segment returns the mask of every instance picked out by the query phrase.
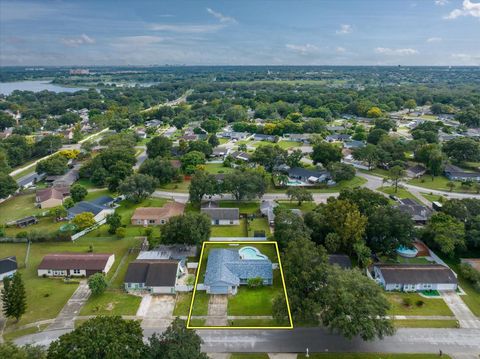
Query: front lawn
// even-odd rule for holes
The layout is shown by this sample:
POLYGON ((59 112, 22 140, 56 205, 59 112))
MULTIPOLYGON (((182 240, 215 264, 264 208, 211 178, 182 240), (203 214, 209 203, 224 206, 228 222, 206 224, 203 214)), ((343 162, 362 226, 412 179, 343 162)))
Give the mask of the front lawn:
POLYGON ((95 315, 135 315, 142 299, 141 297, 128 294, 122 291, 116 290, 108 290, 98 296, 91 296, 83 307, 80 312, 80 316, 95 315))
MULTIPOLYGON (((446 177, 442 176, 438 176, 434 177, 433 182, 431 175, 425 175, 419 178, 409 180, 408 183, 414 185, 430 189, 439 190, 450 192, 450 190, 446 184, 451 181, 446 177)), ((475 193, 475 191, 471 189, 466 189, 461 187, 461 182, 457 181, 452 181, 455 183, 455 187, 452 192, 460 192, 475 193)))
POLYGON ((287 149, 293 149, 297 147, 301 147, 302 145, 302 143, 295 141, 279 141, 277 144, 283 149, 289 150, 287 149))
POLYGON ((458 328, 458 322, 455 320, 394 320, 395 327, 400 328, 458 328))
POLYGON ((205 171, 212 174, 226 173, 230 173, 234 171, 234 169, 229 167, 226 167, 222 164, 224 163, 208 163, 204 165, 205 171))
POLYGON ((402 293, 396 292, 394 293, 386 293, 386 297, 392 306, 389 312, 389 315, 424 316, 454 316, 442 298, 425 298, 416 293, 402 293), (424 303, 420 306, 416 305, 418 301, 422 301, 424 303), (410 301, 410 306, 405 305, 405 300, 410 301))
POLYGON ((284 323, 279 323, 274 319, 237 319, 233 320, 229 320, 228 322, 229 326, 236 327, 271 327, 286 326, 289 324, 288 322, 284 323))
POLYGON ((389 195, 393 195, 399 198, 400 199, 411 199, 417 202, 418 203, 420 203, 418 199, 412 194, 410 192, 403 188, 399 187, 398 188, 397 192, 395 192, 395 188, 392 186, 388 186, 390 187, 382 187, 378 188, 378 190, 389 195))
POLYGON ((192 292, 188 292, 190 293, 177 293, 174 310, 173 313, 174 316, 188 316, 190 307, 191 306, 192 292))
POLYGON ((193 307, 191 315, 194 316, 206 316, 208 313, 208 304, 210 296, 205 292, 207 291, 196 291, 195 294, 194 302, 193 303, 193 307))

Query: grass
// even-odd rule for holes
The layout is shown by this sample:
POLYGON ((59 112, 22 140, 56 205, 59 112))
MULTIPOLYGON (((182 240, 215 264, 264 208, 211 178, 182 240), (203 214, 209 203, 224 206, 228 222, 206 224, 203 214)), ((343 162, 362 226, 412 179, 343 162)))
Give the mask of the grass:
MULTIPOLYGON (((309 354, 309 358, 314 359, 436 359, 439 357, 438 353, 432 354, 419 354, 407 353, 403 354, 397 353, 393 354, 389 353, 313 353, 309 354)), ((303 354, 299 354, 296 359, 303 359, 307 357, 303 354)), ((444 353, 442 358, 448 359, 452 358, 444 353)))
POLYGON ((122 291, 107 290, 103 294, 96 296, 91 296, 80 312, 80 316, 95 315, 135 315, 142 299, 141 297, 128 294, 122 291))
MULTIPOLYGON (((23 218, 27 216, 34 215, 38 215, 49 210, 45 209, 35 208, 35 194, 31 194, 27 194, 15 196, 7 200, 0 204, 0 224, 4 224, 11 221, 23 218)), ((29 229, 34 227, 32 226, 26 228, 29 229)))
POLYGON ((437 202, 441 202, 447 199, 443 196, 439 195, 435 195, 431 194, 421 193, 422 196, 426 199, 432 202, 437 201, 437 202))
POLYGON ((397 256, 397 260, 396 261, 397 263, 414 264, 432 264, 432 261, 427 260, 425 257, 421 257, 407 258, 401 256, 397 256))
MULTIPOLYGON (((438 176, 434 177, 433 182, 431 175, 425 175, 419 178, 409 180, 408 183, 414 185, 430 189, 439 190, 450 192, 450 190, 446 184, 451 181, 446 177, 442 176, 438 176)), ((455 183, 455 187, 452 192, 475 193, 474 189, 466 189, 461 187, 461 182, 457 181, 452 181, 455 183)))
POLYGON ((12 341, 17 338, 27 335, 38 333, 44 330, 49 324, 41 324, 41 325, 23 329, 15 331, 9 332, 4 332, 3 335, 3 339, 6 341, 12 341))
POLYGON ((112 193, 107 189, 100 189, 102 190, 94 191, 90 191, 87 195, 84 200, 87 201, 93 200, 102 196, 112 196, 112 193))
POLYGON ((466 294, 461 296, 460 297, 474 314, 478 317, 480 317, 480 292, 476 291, 472 284, 461 275, 459 268, 459 263, 455 262, 449 258, 443 258, 446 262, 458 275, 459 286, 463 289, 466 294))
POLYGON ((247 233, 245 225, 245 219, 242 218, 239 225, 212 225, 211 228, 211 237, 246 237, 247 233))
POLYGON ((177 294, 176 299, 175 305, 173 313, 173 316, 188 316, 191 303, 192 293, 190 292, 188 293, 181 293, 177 294))
POLYGON ((193 303, 192 315, 195 316, 204 316, 208 314, 208 307, 209 295, 204 291, 196 291, 195 295, 195 299, 193 303))
POLYGON ((302 146, 302 143, 294 141, 280 141, 277 143, 276 144, 283 149, 287 149, 294 148, 302 146))
POLYGON ((267 218, 256 218, 250 221, 248 221, 248 236, 253 238, 255 231, 264 231, 266 236, 270 236, 270 227, 267 218))
POLYGON ((82 178, 77 181, 76 180, 76 184, 79 184, 87 188, 88 189, 93 189, 98 188, 97 186, 93 184, 90 180, 85 178, 82 178))
POLYGON ((239 208, 240 213, 245 214, 250 214, 259 213, 260 209, 260 203, 257 201, 220 201, 219 203, 219 207, 224 208, 239 208))
POLYGON ((399 187, 398 186, 397 192, 395 192, 395 188, 392 186, 388 186, 390 187, 382 187, 378 188, 378 190, 389 195, 393 195, 401 199, 411 199, 419 203, 419 200, 412 194, 408 191, 403 188, 399 187))
POLYGON ((208 163, 204 165, 205 171, 212 174, 226 173, 230 173, 234 171, 234 169, 232 168, 223 166, 223 163, 208 163))
POLYGON ((7 237, 15 237, 18 233, 23 232, 37 231, 42 232, 51 233, 56 231, 66 222, 53 222, 52 217, 44 217, 42 218, 38 218, 38 223, 24 228, 11 227, 5 228, 5 233, 7 237))
POLYGON ((430 316, 454 316, 442 298, 425 298, 416 293, 398 293, 387 293, 386 297, 392 306, 389 312, 390 315, 407 315, 430 316), (405 306, 403 301, 408 298, 412 304, 408 307, 405 306), (421 300, 425 303, 421 306, 417 306, 416 303, 421 300))
POLYGON ((267 353, 232 353, 231 355, 230 353, 229 359, 268 359, 269 357, 267 353))
POLYGON ((400 328, 458 328, 458 322, 455 320, 395 320, 394 323, 395 327, 400 328))
POLYGON ((192 318, 190 321, 190 326, 199 327, 205 326, 206 323, 206 319, 192 318))
POLYGON ((163 186, 159 187, 159 189, 164 191, 181 192, 188 192, 189 188, 190 182, 189 180, 184 180, 180 182, 170 183, 163 186))

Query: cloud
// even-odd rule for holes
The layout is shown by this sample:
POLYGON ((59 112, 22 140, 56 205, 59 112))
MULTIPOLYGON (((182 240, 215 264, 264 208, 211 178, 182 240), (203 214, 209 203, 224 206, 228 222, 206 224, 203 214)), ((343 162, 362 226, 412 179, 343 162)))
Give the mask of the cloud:
POLYGON ((298 54, 302 55, 306 55, 314 53, 317 53, 320 49, 316 46, 308 43, 304 45, 288 44, 285 45, 286 48, 298 54))
POLYGON ((449 3, 449 0, 435 0, 435 5, 442 6, 443 6, 449 3))
POLYGON ((124 45, 133 46, 141 46, 154 44, 164 42, 166 38, 164 37, 158 36, 140 35, 138 36, 132 36, 120 37, 114 44, 114 45, 121 46, 126 46, 124 45))
POLYGON ((442 41, 443 39, 440 37, 431 37, 427 39, 426 42, 431 43, 437 43, 442 41))
POLYGON ((480 3, 475 3, 470 0, 464 0, 462 4, 462 8, 460 9, 455 9, 448 14, 449 15, 444 16, 444 19, 452 20, 457 18, 461 16, 470 16, 480 18, 480 3))
POLYGON ((480 65, 480 55, 476 55, 461 53, 455 53, 451 55, 451 58, 464 65, 472 65, 476 66, 480 65))
POLYGON ((181 33, 201 33, 214 32, 221 29, 226 26, 221 24, 212 25, 206 24, 208 25, 203 25, 169 24, 152 24, 149 29, 156 31, 163 31, 181 33))
POLYGON ((404 48, 396 49, 380 47, 378 47, 374 49, 374 53, 390 56, 408 56, 418 54, 418 51, 414 49, 410 48, 404 48))
POLYGON ((94 44, 95 43, 95 39, 85 34, 83 34, 78 37, 62 38, 61 41, 64 45, 72 47, 74 47, 82 45, 94 44))
POLYGON ((339 53, 345 53, 346 51, 347 50, 343 47, 340 47, 340 46, 336 48, 336 52, 339 53))
POLYGON ((347 24, 342 24, 340 28, 336 32, 336 34, 343 35, 351 33, 352 31, 353 30, 351 25, 347 24))
POLYGON ((212 8, 206 8, 207 12, 217 19, 222 23, 237 23, 237 20, 232 17, 226 16, 219 12, 217 12, 211 9, 212 8))

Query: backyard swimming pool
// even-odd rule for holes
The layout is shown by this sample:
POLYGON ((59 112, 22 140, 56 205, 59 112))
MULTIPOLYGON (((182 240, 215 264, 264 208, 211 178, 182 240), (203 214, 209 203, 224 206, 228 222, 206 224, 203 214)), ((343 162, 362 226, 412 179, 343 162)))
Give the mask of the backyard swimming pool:
POLYGON ((239 249, 239 254, 241 258, 241 259, 250 260, 260 260, 267 259, 269 258, 265 255, 261 254, 259 250, 254 247, 249 246, 239 249))
POLYGON ((401 246, 396 250, 399 255, 406 258, 413 258, 417 256, 418 252, 418 251, 415 247, 413 248, 408 248, 404 246, 401 246))

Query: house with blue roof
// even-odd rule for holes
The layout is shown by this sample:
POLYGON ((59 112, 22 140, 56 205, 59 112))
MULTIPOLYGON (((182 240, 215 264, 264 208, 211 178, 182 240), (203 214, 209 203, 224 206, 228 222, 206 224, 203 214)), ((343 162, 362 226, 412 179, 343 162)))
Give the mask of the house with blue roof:
POLYGON ((71 220, 77 215, 84 212, 91 212, 94 216, 95 221, 98 223, 104 219, 105 219, 108 214, 114 214, 114 209, 112 206, 114 202, 114 199, 108 196, 103 196, 96 199, 89 201, 82 201, 77 203, 72 207, 68 209, 68 213, 67 218, 71 220))
POLYGON ((263 281, 263 285, 273 285, 273 276, 272 263, 267 256, 263 255, 254 247, 247 246, 239 249, 213 249, 209 252, 204 282, 204 288, 208 294, 236 294, 240 285, 247 285, 249 280, 255 278, 261 278, 263 281))

